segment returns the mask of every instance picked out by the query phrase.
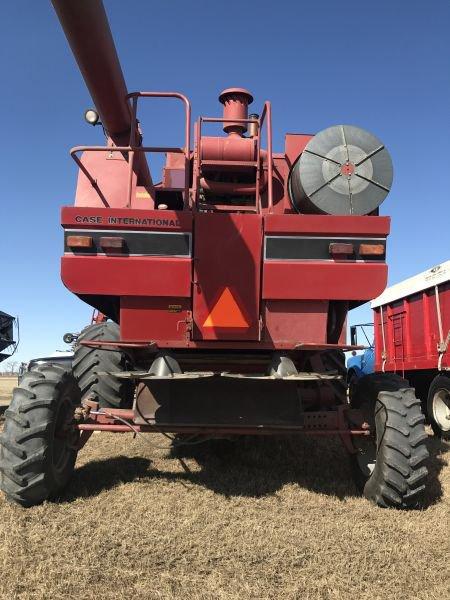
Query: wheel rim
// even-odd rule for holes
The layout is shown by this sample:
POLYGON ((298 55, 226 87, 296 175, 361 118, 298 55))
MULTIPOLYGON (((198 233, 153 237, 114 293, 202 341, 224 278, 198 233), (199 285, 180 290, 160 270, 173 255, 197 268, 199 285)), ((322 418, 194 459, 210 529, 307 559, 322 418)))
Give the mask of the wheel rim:
POLYGON ((377 403, 375 413, 375 419, 373 425, 376 431, 369 436, 355 436, 354 444, 358 452, 356 456, 357 464, 365 478, 369 479, 372 475, 375 469, 378 450, 383 438, 387 420, 387 416, 386 411, 383 405, 377 403))
POLYGON ((445 389, 438 389, 433 396, 432 407, 433 419, 442 431, 450 431, 450 392, 445 389))
POLYGON ((371 436, 355 436, 354 444, 357 451, 356 460, 358 467, 363 475, 367 478, 371 476, 375 468, 376 460, 376 444, 375 439, 371 436))
POLYGON ((63 471, 71 457, 73 450, 73 442, 71 434, 72 430, 70 426, 73 416, 73 407, 71 398, 69 394, 65 394, 60 400, 56 418, 55 435, 54 435, 52 455, 52 462, 54 470, 59 473, 63 471))

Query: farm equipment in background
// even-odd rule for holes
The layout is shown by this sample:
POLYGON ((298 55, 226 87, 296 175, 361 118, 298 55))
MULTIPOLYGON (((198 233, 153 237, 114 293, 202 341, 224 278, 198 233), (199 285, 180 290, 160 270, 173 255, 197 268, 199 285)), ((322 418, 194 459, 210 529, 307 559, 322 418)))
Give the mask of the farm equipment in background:
POLYGON ((436 435, 450 440, 450 260, 390 287, 371 303, 374 315, 375 337, 375 360, 374 371, 382 373, 397 373, 406 379, 415 387, 418 398, 422 401, 423 409, 436 435))
POLYGON ((357 331, 362 330, 370 347, 361 353, 350 357, 347 361, 347 378, 350 389, 361 376, 376 372, 389 372, 398 373, 410 382, 422 404, 422 409, 432 427, 435 434, 445 439, 450 439, 450 360, 449 355, 450 333, 450 260, 388 288, 371 303, 373 310, 376 329, 371 336, 366 334, 369 327, 373 332, 374 324, 354 325, 351 328, 352 345, 357 343, 357 331))
POLYGON ((0 363, 6 359, 11 357, 15 352, 19 343, 18 320, 14 317, 0 310, 0 363), (14 333, 15 328, 17 332, 17 336, 14 333), (14 339, 16 336, 17 340, 14 339))
POLYGON ((364 343, 369 346, 363 351, 358 352, 353 350, 350 357, 348 357, 346 362, 347 372, 347 383, 350 389, 354 385, 359 378, 374 372, 374 346, 373 323, 364 323, 350 326, 350 334, 351 344, 355 346, 358 345, 358 330, 364 337, 364 343))
MULTIPOLYGON (((66 332, 63 336, 63 342, 71 346, 71 349, 67 351, 57 351, 52 354, 48 354, 31 359, 27 362, 22 362, 20 366, 18 375, 19 383, 26 372, 31 371, 42 365, 50 363, 61 366, 67 370, 71 370, 72 366, 73 352, 79 333, 66 332)), ((98 311, 94 310, 91 319, 91 325, 104 322, 107 320, 105 316, 98 311)))
POLYGON ((359 349, 346 343, 346 312, 381 293, 387 281, 386 240, 390 227, 390 217, 379 216, 379 207, 390 190, 393 174, 390 156, 380 140, 356 126, 333 126, 315 135, 288 132, 282 152, 272 151, 272 105, 266 100, 259 115, 248 112, 254 97, 244 88, 228 88, 219 95, 223 115, 197 118, 191 145, 191 102, 179 92, 127 92, 105 11, 100 0, 78 3, 68 0, 52 1, 97 110, 86 110, 86 120, 95 125, 100 119, 107 137, 105 146, 76 146, 70 153, 79 168, 74 206, 63 207, 64 251, 60 270, 65 287, 110 319, 87 327, 77 338, 71 373, 49 363, 25 375, 8 414, 1 442, 2 488, 8 496, 26 507, 57 495, 72 476, 77 453, 94 431, 179 434, 175 441, 189 442, 190 436, 218 436, 290 434, 340 436, 353 460, 356 477, 367 498, 381 506, 407 507, 416 505, 425 486, 427 453, 420 404, 406 380, 387 374, 358 385, 350 405, 347 400, 344 350, 359 349), (144 146, 138 110, 141 103, 163 99, 179 102, 185 114, 184 143, 179 147, 144 146), (165 153, 162 181, 156 184, 145 157, 165 153), (223 123, 224 136, 213 136, 204 132, 212 124, 223 123))
POLYGON ((35 370, 37 367, 51 363, 62 367, 66 370, 70 370, 73 356, 73 352, 69 351, 57 351, 54 353, 37 357, 21 363, 19 368, 18 379, 19 385, 22 380, 25 373, 35 370))

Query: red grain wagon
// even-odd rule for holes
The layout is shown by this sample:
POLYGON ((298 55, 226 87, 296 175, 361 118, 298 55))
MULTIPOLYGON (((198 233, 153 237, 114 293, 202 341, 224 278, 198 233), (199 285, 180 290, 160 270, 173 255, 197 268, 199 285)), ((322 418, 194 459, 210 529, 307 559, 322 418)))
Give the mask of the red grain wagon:
POLYGON ((450 260, 388 288, 371 303, 374 312, 375 358, 375 371, 398 373, 414 386, 435 432, 447 439, 450 435, 450 260))

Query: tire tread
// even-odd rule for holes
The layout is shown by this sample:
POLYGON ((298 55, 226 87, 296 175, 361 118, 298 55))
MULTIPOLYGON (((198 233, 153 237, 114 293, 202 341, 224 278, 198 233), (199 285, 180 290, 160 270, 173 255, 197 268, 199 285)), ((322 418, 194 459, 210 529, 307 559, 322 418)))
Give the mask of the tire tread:
POLYGON ((53 468, 51 447, 56 424, 58 403, 62 394, 68 394, 74 406, 80 402, 79 389, 71 373, 58 365, 44 364, 26 373, 20 382, 20 386, 14 389, 11 403, 5 414, 5 422, 3 432, 0 438, 0 488, 6 495, 8 499, 25 507, 39 504, 59 493, 69 480, 73 470, 77 453, 75 449, 69 451, 63 470, 57 473, 53 468))
MULTIPOLYGON (((421 404, 407 381, 394 374, 373 374, 361 378, 356 385, 351 403, 355 407, 372 414, 372 427, 376 426, 378 443, 375 467, 371 475, 365 478, 364 487, 364 495, 370 500, 382 507, 411 508, 418 505, 425 490, 428 470, 425 464, 429 454, 425 444, 428 437, 424 427, 424 417, 420 409, 421 404)), ((361 470, 359 476, 360 480, 362 476, 361 470)))
MULTIPOLYGON (((129 381, 116 378, 113 373, 122 372, 127 369, 127 359, 124 353, 119 350, 103 350, 99 348, 93 348, 76 344, 72 366, 74 375, 77 380, 81 390, 82 398, 92 394, 103 408, 127 408, 131 406, 133 397, 133 388, 129 381)), ((77 341, 115 341, 120 339, 119 329, 116 323, 108 321, 87 326, 78 337, 77 341)))

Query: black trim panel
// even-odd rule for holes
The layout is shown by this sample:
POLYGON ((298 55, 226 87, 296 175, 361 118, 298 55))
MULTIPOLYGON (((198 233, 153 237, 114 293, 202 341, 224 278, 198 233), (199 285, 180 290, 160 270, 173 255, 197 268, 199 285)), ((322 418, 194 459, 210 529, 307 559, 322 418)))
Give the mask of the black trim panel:
POLYGON ((186 232, 177 233, 167 232, 158 232, 95 230, 73 230, 65 229, 64 248, 65 253, 71 253, 75 255, 94 255, 98 254, 117 255, 150 256, 187 257, 191 257, 191 234, 186 232), (93 239, 93 245, 89 248, 70 248, 67 244, 67 237, 72 235, 89 236, 93 239), (113 250, 109 251, 101 247, 100 242, 100 237, 116 237, 124 239, 124 245, 122 251, 113 250))
POLYGON ((265 236, 265 251, 264 256, 265 260, 333 260, 336 258, 330 254, 330 244, 335 243, 350 243, 354 246, 355 254, 344 257, 348 260, 381 261, 385 261, 385 255, 367 256, 359 256, 359 244, 383 244, 386 250, 386 240, 382 238, 317 237, 305 236, 265 236))

